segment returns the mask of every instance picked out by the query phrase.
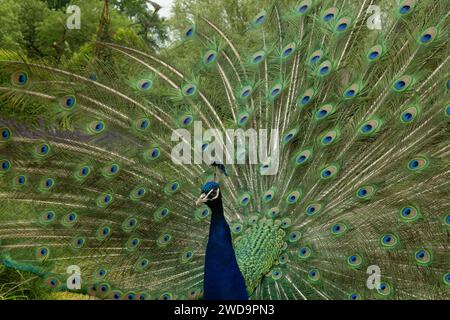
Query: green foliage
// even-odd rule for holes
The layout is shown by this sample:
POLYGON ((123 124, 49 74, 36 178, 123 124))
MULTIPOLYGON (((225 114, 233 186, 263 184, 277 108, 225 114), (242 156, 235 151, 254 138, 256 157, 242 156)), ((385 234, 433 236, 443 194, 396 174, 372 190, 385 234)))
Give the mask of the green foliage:
POLYGON ((155 8, 149 8, 148 1, 138 0, 113 0, 111 2, 118 12, 124 14, 132 21, 132 25, 136 30, 137 35, 141 37, 151 48, 156 48, 165 42, 168 38, 166 28, 164 21, 157 13, 155 8))
MULTIPOLYGON (((69 1, 53 0, 26 0, 20 1, 0 0, 0 22, 2 26, 0 33, 0 48, 11 50, 24 53, 31 57, 48 58, 59 60, 63 58, 69 58, 87 43, 94 43, 104 4, 102 0, 73 0, 69 1), (64 11, 68 4, 78 5, 81 11, 81 30, 68 30, 65 25, 69 15, 64 11)), ((114 1, 110 9, 111 21, 111 32, 113 37, 118 30, 120 34, 116 37, 129 45, 135 45, 142 48, 142 39, 146 45, 155 49, 166 40, 166 31, 162 20, 152 9, 147 7, 145 0, 135 0, 133 1, 114 1)))
POLYGON ((0 0, 0 25, 2 26, 0 30, 0 47, 21 52, 23 48, 25 41, 24 36, 22 32, 23 28, 23 24, 20 19, 20 15, 21 7, 17 1, 11 0, 0 0))

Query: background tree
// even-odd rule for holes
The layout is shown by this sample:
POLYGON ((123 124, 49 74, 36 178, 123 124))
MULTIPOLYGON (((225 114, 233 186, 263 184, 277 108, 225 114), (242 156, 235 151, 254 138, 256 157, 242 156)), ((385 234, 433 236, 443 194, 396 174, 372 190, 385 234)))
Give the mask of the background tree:
POLYGON ((161 45, 168 39, 166 27, 164 23, 164 19, 158 15, 158 11, 160 8, 157 4, 151 1, 143 0, 112 0, 111 3, 118 11, 129 17, 132 22, 131 26, 137 26, 137 34, 143 38, 151 47, 155 48, 161 45))

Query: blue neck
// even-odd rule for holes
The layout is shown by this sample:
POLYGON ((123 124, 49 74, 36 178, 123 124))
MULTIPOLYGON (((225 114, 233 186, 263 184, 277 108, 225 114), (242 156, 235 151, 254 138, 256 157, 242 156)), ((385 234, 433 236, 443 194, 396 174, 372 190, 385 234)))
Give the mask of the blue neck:
POLYGON ((205 300, 247 300, 248 296, 244 279, 238 266, 232 244, 232 240, 229 226, 225 218, 221 198, 209 205, 211 209, 212 213, 208 243, 206 251, 205 260, 204 287, 204 296, 205 300))

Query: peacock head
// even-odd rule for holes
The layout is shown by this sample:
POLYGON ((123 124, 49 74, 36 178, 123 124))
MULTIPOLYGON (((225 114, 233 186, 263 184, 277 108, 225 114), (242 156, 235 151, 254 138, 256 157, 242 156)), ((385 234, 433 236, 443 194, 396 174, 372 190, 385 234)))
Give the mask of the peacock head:
POLYGON ((197 200, 196 203, 198 205, 202 203, 203 203, 210 207, 213 206, 221 201, 220 188, 220 184, 214 181, 211 181, 204 184, 201 189, 202 194, 200 196, 197 200))

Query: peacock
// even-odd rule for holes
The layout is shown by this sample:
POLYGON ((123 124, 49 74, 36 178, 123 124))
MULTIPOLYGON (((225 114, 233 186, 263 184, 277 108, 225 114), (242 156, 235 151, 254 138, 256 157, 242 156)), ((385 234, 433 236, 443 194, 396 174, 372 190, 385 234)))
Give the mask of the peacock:
POLYGON ((193 15, 174 36, 173 43, 160 52, 130 46, 100 37, 95 44, 98 55, 86 57, 81 64, 56 64, 28 59, 8 50, 0 51, 1 100, 18 112, 25 106, 36 106, 38 121, 28 122, 18 116, 0 118, 0 262, 7 267, 27 271, 42 278, 42 285, 53 291, 81 293, 101 299, 153 300, 190 299, 450 299, 450 49, 448 42, 450 3, 446 1, 321 0, 287 1, 259 1, 241 33, 234 32, 227 17, 220 22, 201 15, 193 15), (244 139, 242 152, 220 158, 217 154, 218 136, 204 134, 195 140, 195 126, 200 123, 204 129, 278 132, 264 161, 249 161, 252 150, 265 139, 244 139), (197 53, 194 61, 176 61, 170 57, 173 50, 190 50, 197 53), (211 161, 193 160, 206 154, 211 161), (176 162, 173 157, 177 150, 181 156, 176 162))

